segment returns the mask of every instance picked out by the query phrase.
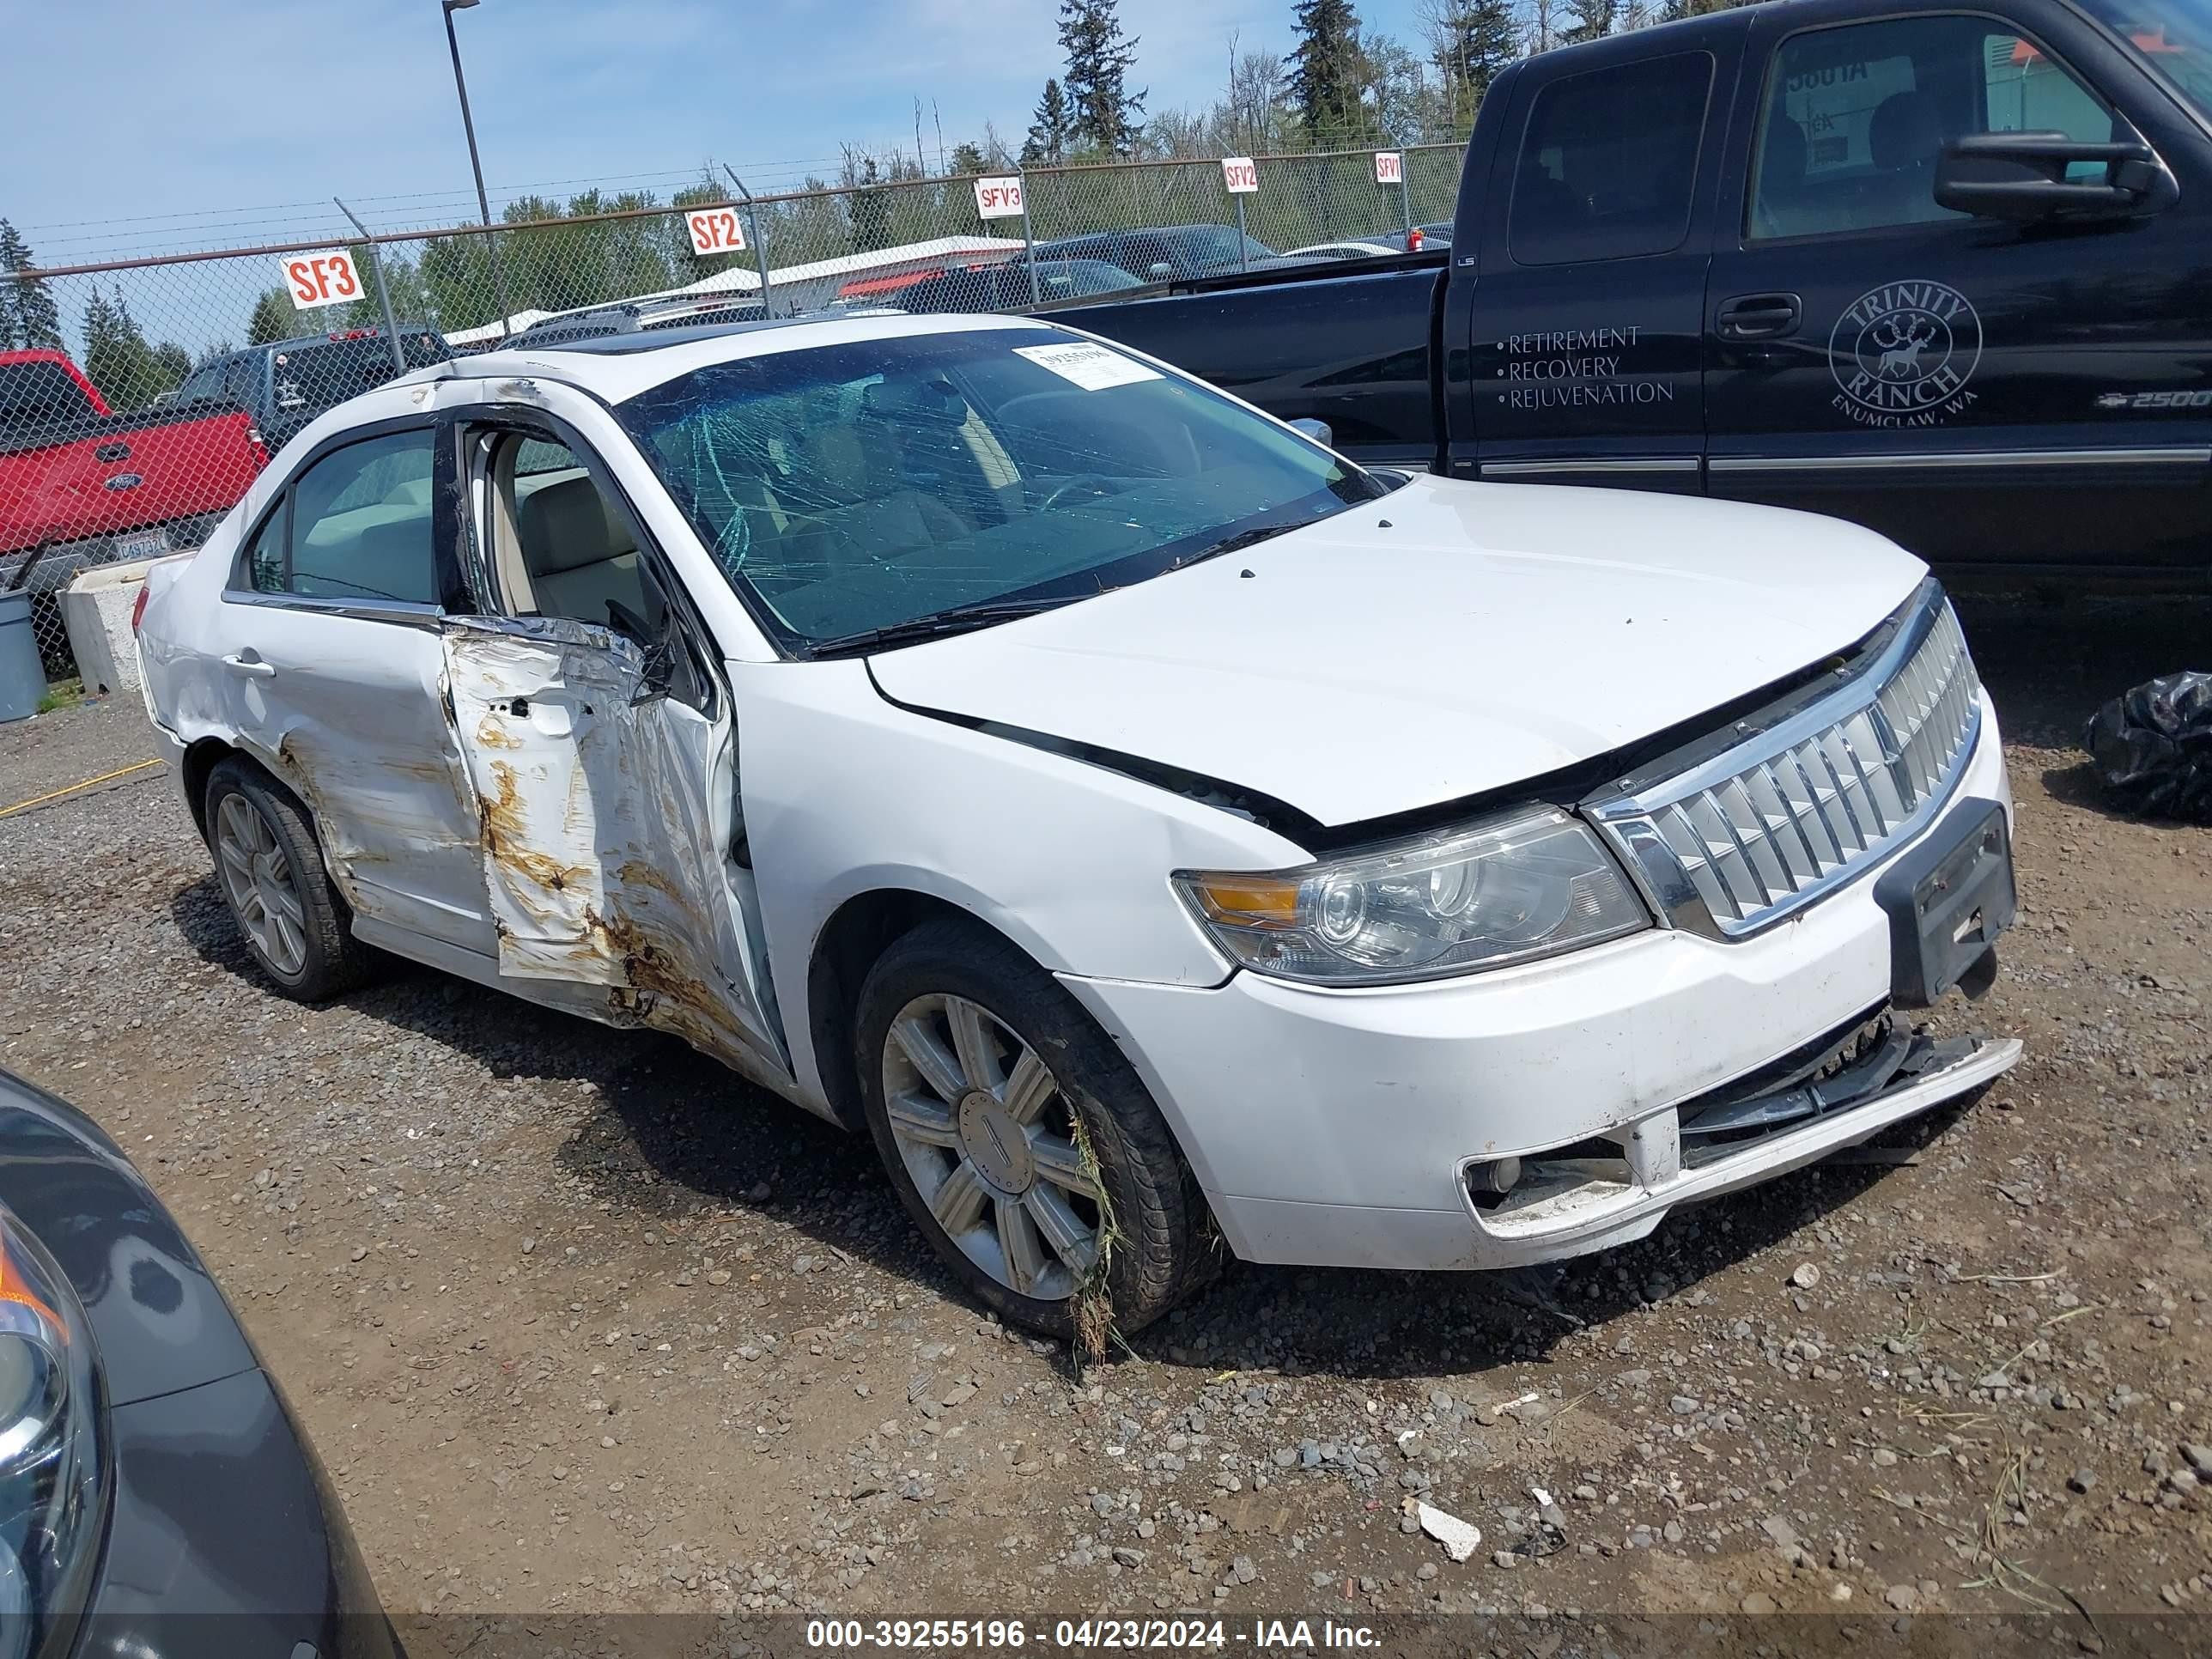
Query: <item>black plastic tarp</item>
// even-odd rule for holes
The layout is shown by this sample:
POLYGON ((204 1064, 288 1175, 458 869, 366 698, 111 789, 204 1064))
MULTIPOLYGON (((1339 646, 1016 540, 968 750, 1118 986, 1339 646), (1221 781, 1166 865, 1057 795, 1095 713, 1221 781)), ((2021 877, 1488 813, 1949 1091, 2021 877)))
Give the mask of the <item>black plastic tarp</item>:
POLYGON ((2183 672, 2142 683, 2100 708, 2088 724, 2085 741, 2106 794, 2115 806, 2135 814, 2212 824, 2212 672, 2183 672))

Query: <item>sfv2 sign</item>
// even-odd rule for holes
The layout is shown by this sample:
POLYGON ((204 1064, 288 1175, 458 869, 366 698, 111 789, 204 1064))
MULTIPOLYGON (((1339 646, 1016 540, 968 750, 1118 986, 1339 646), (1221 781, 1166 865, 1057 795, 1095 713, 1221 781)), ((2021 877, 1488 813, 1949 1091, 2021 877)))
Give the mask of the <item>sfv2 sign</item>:
POLYGON ((1255 164, 1252 159, 1244 157, 1231 157, 1223 159, 1222 165, 1225 187, 1230 194, 1255 193, 1258 188, 1255 164))
POLYGON ((349 250, 333 250, 292 254, 280 257, 280 269, 289 297, 296 309, 313 309, 350 301, 362 297, 363 290, 349 250))
POLYGON ((1018 177, 977 178, 973 181, 977 215, 984 220, 1021 216, 1024 211, 1022 184, 1018 177))

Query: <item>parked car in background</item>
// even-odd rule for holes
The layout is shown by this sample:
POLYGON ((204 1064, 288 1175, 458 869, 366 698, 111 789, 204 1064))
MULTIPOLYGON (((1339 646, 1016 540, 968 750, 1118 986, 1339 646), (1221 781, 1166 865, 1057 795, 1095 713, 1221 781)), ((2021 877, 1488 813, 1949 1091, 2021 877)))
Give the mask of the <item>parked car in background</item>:
POLYGON ((58 350, 0 351, 0 592, 28 591, 43 607, 84 568, 196 547, 259 472, 270 453, 249 414, 169 405, 118 416, 73 361, 58 350))
POLYGON ((1144 282, 1194 277, 1240 270, 1252 263, 1275 258, 1273 251, 1228 225, 1199 224, 1109 231, 1057 239, 1036 244, 1033 256, 1041 263, 1064 260, 1101 260, 1117 265, 1144 282))
MULTIPOLYGON (((769 313, 764 305, 729 294, 618 301, 555 314, 537 320, 512 337, 509 345, 538 347, 643 331, 685 328, 704 324, 765 320, 769 313)), ((498 341, 484 349, 500 349, 498 341)))
POLYGON ((1079 325, 1166 358, 1284 416, 1326 420, 1347 454, 1452 474, 1697 494, 1833 513, 1869 525, 1954 574, 2047 586, 2114 581, 2200 587, 2212 581, 2212 27, 2201 0, 1999 0, 1970 13, 1918 0, 1798 0, 1729 10, 1546 52, 1512 64, 1487 91, 1465 157, 1453 254, 1357 271, 1317 267, 1192 283, 1175 295, 1085 307, 1079 325))
MULTIPOLYGON (((353 327, 252 347, 220 356, 195 371, 178 391, 176 404, 182 408, 227 404, 247 411, 273 454, 299 430, 326 410, 399 374, 388 337, 382 327, 353 327)), ((402 325, 399 334, 404 360, 410 369, 447 361, 453 354, 441 333, 422 325, 402 325)))
MULTIPOLYGON (((1339 261, 1389 257, 1406 252, 1404 246, 1395 246, 1379 240, 1361 239, 1322 242, 1290 250, 1269 263, 1273 265, 1322 261, 1339 261)), ((1401 244, 1405 240, 1404 233, 1398 234, 1401 244)))
POLYGON ((1674 1206, 1765 1180, 1974 1089, 2014 1063, 2018 1042, 1918 1035, 1906 1012, 1990 983, 2013 905, 2009 795, 1995 719, 1948 602, 1917 560, 1855 526, 1754 508, 1370 473, 1194 379, 1038 319, 877 315, 616 337, 460 361, 356 401, 307 431, 204 551, 146 605, 138 642, 154 726, 256 960, 283 994, 311 1000, 359 982, 373 946, 600 1021, 668 1030, 799 1105, 871 1135, 902 1203, 968 1286, 1008 1319, 1066 1334, 1088 1294, 1133 1329, 1202 1280, 1218 1239, 1246 1260, 1421 1268, 1497 1267, 1570 1255, 1643 1237, 1674 1206))
POLYGON ((926 275, 906 285, 873 296, 873 301, 912 313, 1008 311, 1136 289, 1143 284, 1120 266, 1101 259, 1038 259, 1033 283, 1030 262, 1012 261, 957 269, 926 275))
POLYGON ((315 1653, 325 1659, 392 1659, 398 1650, 343 1513, 306 1437, 191 1244, 122 1151, 93 1121, 64 1102, 0 1071, 0 1648, 11 1656, 143 1656, 143 1659, 235 1659, 236 1655, 315 1653))

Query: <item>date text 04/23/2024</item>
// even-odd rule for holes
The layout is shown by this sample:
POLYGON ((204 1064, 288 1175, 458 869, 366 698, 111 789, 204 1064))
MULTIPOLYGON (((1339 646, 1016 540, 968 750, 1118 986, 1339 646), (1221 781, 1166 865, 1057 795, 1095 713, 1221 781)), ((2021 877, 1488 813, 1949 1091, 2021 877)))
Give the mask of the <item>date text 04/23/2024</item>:
POLYGON ((1378 1646, 1379 1638, 1370 1627, 1323 1620, 1255 1620, 1242 1626, 1218 1619, 1081 1619, 1030 1623, 1021 1619, 969 1619, 921 1620, 811 1620, 805 1628, 806 1646, 836 1652, 866 1650, 1005 1650, 1031 1646, 1067 1650, 1222 1650, 1240 1646, 1258 1651, 1325 1649, 1364 1650, 1378 1646))

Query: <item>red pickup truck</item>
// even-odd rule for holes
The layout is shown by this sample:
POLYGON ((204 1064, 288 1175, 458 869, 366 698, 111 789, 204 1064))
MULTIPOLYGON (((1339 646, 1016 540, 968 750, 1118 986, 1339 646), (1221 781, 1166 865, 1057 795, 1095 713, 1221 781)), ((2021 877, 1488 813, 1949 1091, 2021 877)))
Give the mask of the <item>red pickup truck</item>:
POLYGON ((114 415, 96 387, 68 357, 56 350, 0 351, 0 592, 54 592, 85 568, 197 546, 246 490, 269 458, 251 417, 242 410, 171 407, 114 415))

